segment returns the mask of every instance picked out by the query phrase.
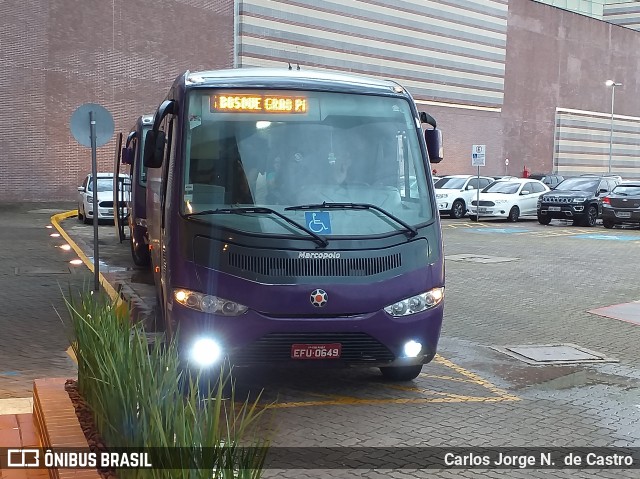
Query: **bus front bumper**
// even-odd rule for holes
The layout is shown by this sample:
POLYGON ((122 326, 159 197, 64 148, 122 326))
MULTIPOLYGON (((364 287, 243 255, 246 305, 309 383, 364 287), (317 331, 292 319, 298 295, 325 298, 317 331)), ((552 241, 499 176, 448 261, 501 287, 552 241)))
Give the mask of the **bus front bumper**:
POLYGON ((392 317, 383 311, 345 317, 317 317, 313 318, 272 317, 250 310, 242 315, 233 317, 201 313, 174 303, 172 309, 172 320, 178 324, 178 344, 181 356, 188 364, 204 368, 213 366, 226 358, 235 366, 247 366, 263 364, 340 366, 357 365, 372 367, 385 367, 408 366, 429 363, 435 356, 440 333, 443 313, 443 303, 426 311, 403 317, 392 317))

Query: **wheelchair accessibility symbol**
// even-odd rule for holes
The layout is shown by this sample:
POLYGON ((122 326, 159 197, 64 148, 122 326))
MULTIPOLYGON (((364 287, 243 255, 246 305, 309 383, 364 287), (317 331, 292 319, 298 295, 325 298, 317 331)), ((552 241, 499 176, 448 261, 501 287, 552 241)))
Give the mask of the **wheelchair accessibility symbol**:
POLYGON ((305 222, 309 230, 315 233, 320 234, 331 234, 331 224, 329 212, 305 212, 305 222))

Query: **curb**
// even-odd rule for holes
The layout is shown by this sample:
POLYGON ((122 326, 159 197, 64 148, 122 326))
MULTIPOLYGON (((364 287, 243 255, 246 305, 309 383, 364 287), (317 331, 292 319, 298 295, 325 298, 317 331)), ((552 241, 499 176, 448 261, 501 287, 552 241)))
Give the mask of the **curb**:
MULTIPOLYGON (((33 391, 34 402, 33 411, 33 419, 40 442, 43 448, 57 449, 62 448, 78 448, 87 449, 89 446, 76 415, 74 406, 65 388, 66 379, 57 378, 34 380, 33 391)), ((50 479, 64 479, 72 477, 76 479, 101 479, 97 470, 88 469, 84 470, 73 470, 69 469, 61 470, 51 466, 48 470, 50 479)))
MULTIPOLYGON (((54 227, 67 242, 78 256, 93 274, 94 270, 94 266, 93 263, 76 243, 71 238, 67 232, 61 226, 60 222, 74 216, 77 216, 77 210, 68 211, 51 216, 51 222, 54 227)), ((99 280, 101 285, 113 301, 116 301, 116 307, 120 307, 123 303, 122 299, 118 293, 100 272, 99 274, 99 280)))

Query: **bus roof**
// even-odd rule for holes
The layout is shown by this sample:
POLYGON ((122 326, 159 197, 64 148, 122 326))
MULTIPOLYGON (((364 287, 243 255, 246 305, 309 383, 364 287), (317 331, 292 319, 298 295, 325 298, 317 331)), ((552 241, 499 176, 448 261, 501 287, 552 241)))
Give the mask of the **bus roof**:
POLYGON ((188 71, 179 77, 177 81, 184 82, 185 86, 208 87, 261 87, 285 89, 289 88, 296 89, 303 88, 307 89, 337 91, 354 91, 374 93, 407 94, 404 88, 393 80, 377 78, 361 75, 332 71, 297 69, 290 70, 286 68, 241 68, 192 72, 188 71))

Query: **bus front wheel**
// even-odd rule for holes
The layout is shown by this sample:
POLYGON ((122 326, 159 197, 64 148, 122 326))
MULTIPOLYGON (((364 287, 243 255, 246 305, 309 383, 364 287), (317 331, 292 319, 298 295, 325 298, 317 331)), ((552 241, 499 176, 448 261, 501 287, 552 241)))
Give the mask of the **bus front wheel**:
POLYGON ((411 366, 389 367, 381 367, 380 370, 383 376, 387 379, 394 381, 409 381, 415 379, 420 373, 422 369, 422 365, 415 365, 411 366))

